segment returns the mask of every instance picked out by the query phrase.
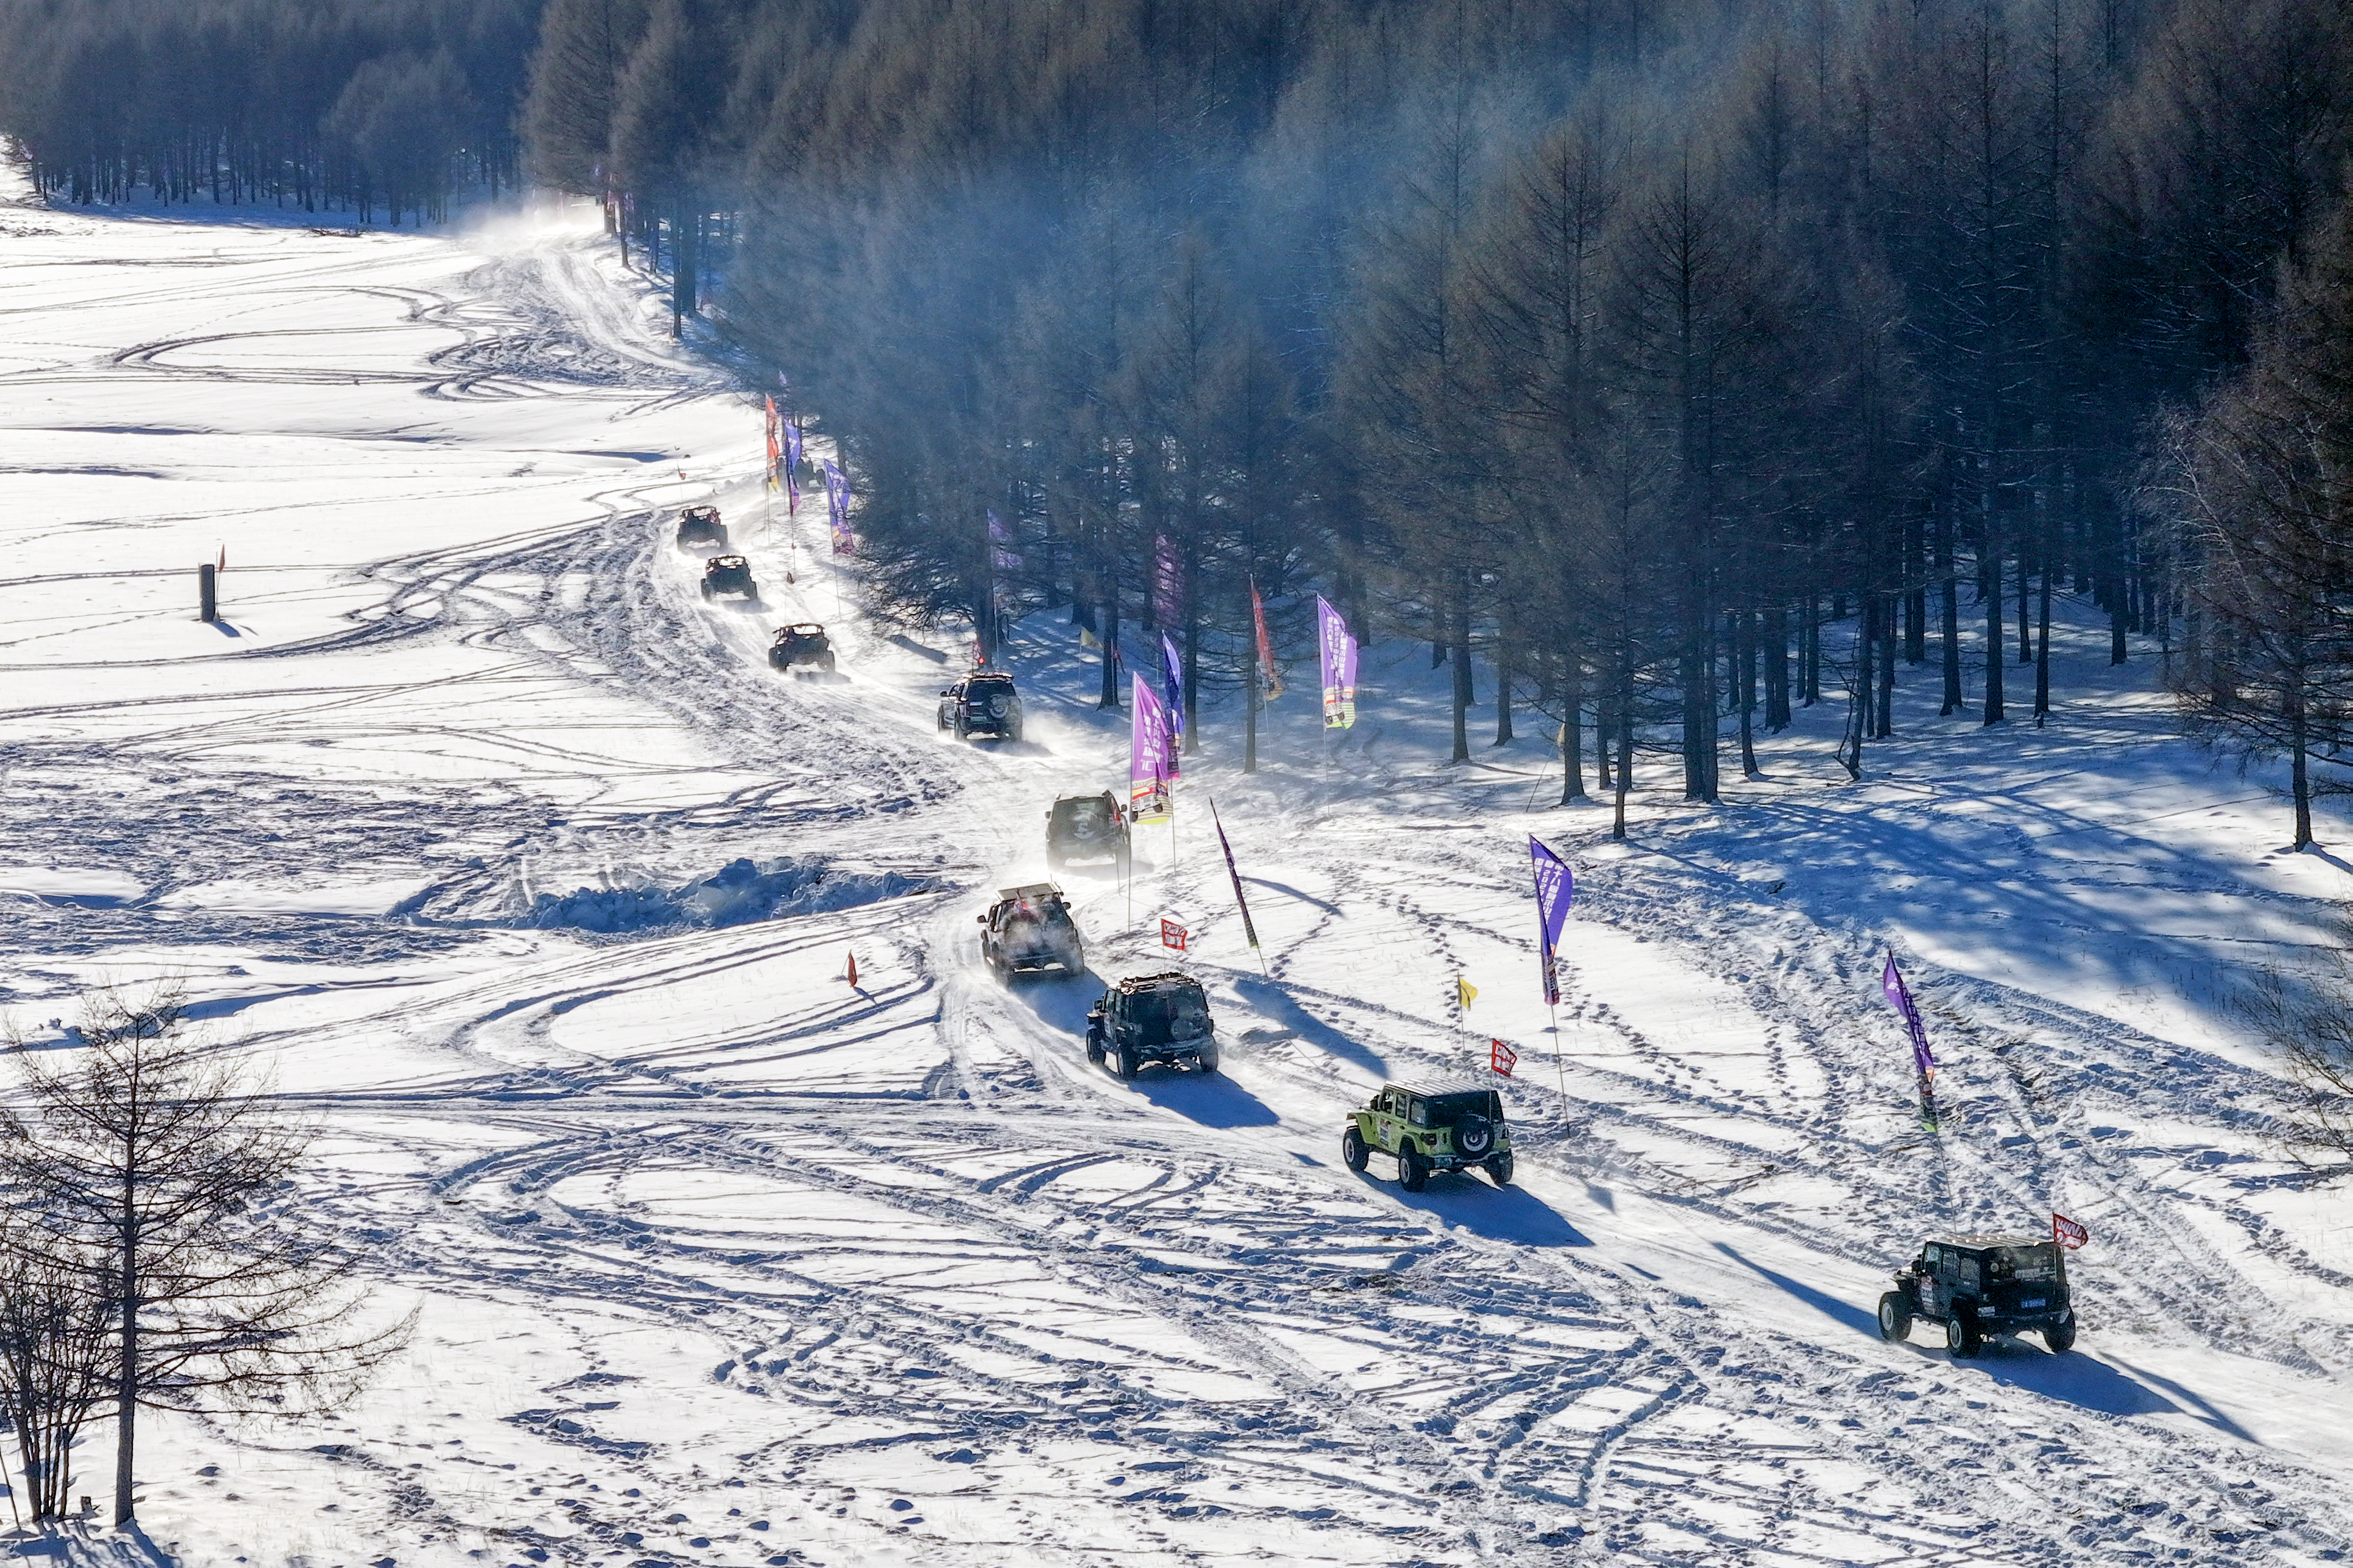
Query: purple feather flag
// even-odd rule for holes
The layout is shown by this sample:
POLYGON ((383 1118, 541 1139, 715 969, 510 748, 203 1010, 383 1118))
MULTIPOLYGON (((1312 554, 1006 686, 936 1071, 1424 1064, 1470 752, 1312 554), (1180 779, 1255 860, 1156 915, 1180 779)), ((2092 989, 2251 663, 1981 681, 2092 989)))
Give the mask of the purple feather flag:
POLYGON ((1131 773, 1131 821, 1140 824, 1171 820, 1173 814, 1173 796, 1167 765, 1171 739, 1165 705, 1144 676, 1131 672, 1132 692, 1131 773))
POLYGON ((1891 952, 1886 961, 1882 978, 1883 993, 1905 1020, 1913 1050, 1916 1073, 1925 1079, 1934 1075, 1936 1064, 1926 1037, 1923 1021, 1891 952))
MULTIPOLYGON (((1184 731, 1184 721, 1182 702, 1182 658, 1173 640, 1165 634, 1160 639, 1163 658, 1164 689, 1169 711, 1172 737, 1181 738, 1184 731)), ((1177 766, 1172 752, 1170 776, 1178 776, 1177 766)))
POLYGON ((1560 998, 1556 952, 1573 900, 1574 881, 1570 868, 1551 850, 1532 836, 1529 841, 1539 911, 1543 985, 1547 1005, 1557 1006, 1560 998))
POLYGON ((1324 699, 1325 728, 1352 728, 1354 724, 1358 646, 1339 612, 1320 595, 1316 596, 1320 670, 1324 699))

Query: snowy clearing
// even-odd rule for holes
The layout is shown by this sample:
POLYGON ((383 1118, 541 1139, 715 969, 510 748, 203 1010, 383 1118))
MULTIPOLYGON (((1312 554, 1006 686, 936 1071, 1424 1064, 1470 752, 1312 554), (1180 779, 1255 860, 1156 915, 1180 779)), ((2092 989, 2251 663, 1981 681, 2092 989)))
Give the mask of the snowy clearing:
MULTIPOLYGON (((322 1124, 311 1194, 320 1219, 371 1239, 388 1310, 424 1304, 417 1346, 342 1421, 300 1427, 158 1421, 143 1437, 142 1526, 161 1551, 198 1564, 1328 1563, 2310 1563, 2353 1552, 2353 1221, 2263 1136, 2281 1088, 2226 1009, 2234 974, 2318 943, 2353 880, 2334 857, 2279 853, 2285 816, 2263 786, 2175 741, 2147 658, 2110 671, 2102 637, 2068 645, 2052 725, 1988 732, 1913 701, 1851 786, 1829 757, 1841 714, 1814 709, 1716 812, 1642 795, 1633 840, 1611 845, 1600 807, 1563 810, 1545 722, 1453 769, 1424 647, 1369 647, 1358 727, 1327 751, 1304 679, 1268 714, 1259 774, 1240 774, 1238 719, 1214 711, 1168 829, 1142 829, 1133 921, 1109 868, 1064 872, 1099 977, 1162 967, 1158 916, 1187 922, 1226 1045, 1222 1076, 1115 1079, 1084 1062, 1085 983, 999 984, 980 963, 975 919, 995 889, 1040 878, 1050 800, 1120 784, 1127 737, 1060 616, 1033 616, 1013 646, 1030 721, 1020 745, 958 744, 934 729, 933 699, 960 645, 878 633, 818 552, 822 515, 765 519, 757 405, 666 341, 664 307, 598 238, 559 214, 446 237, 16 212, 0 239, 0 907, 9 1017, 37 1035, 88 981, 185 976, 219 1040, 250 1046, 322 1124), (2084 1338, 2067 1357, 2013 1341, 1968 1363, 1873 1331, 1883 1278, 1935 1231, 2038 1227, 2054 1206, 2093 1228, 2074 1264, 2084 1338), (1517 1186, 1440 1175, 1418 1195, 1339 1163, 1341 1118, 1386 1081, 1482 1070, 1491 1035, 1516 1045, 1517 1186), (1525 838, 1538 832, 1579 878, 1556 1036, 1538 995, 1525 838), (1909 963, 1943 1061, 1941 1136, 1919 1131, 1900 1025, 1876 994, 1885 943, 1909 963), (763 598, 705 604, 669 520, 705 499, 723 508, 763 598), (842 655, 833 681, 771 672, 769 629, 821 620, 842 655), (1244 947, 1202 803, 1214 794, 1234 841, 1271 974, 1244 947), (195 565, 226 555, 220 626, 195 619, 195 565)), ((109 1464, 100 1426, 81 1450, 88 1491, 109 1464)), ((67 1550, 120 1562, 99 1531, 67 1550)))

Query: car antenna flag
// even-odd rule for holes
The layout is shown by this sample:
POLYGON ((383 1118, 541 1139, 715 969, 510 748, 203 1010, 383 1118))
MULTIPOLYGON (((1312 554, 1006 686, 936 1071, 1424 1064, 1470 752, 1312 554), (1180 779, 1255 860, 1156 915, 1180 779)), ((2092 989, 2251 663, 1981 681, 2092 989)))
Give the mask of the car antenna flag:
POLYGON ((1164 947, 1169 950, 1181 952, 1187 951, 1189 932, 1185 926, 1166 917, 1161 919, 1161 935, 1164 947))
POLYGON ((1495 1074, 1507 1078, 1512 1077, 1518 1058, 1517 1054, 1512 1047, 1499 1038, 1492 1038, 1491 1043, 1491 1068, 1495 1074))
POLYGON ((2052 1239, 2058 1246, 2071 1250, 2084 1247, 2091 1240, 2087 1226, 2052 1211, 2051 1219, 2052 1239))

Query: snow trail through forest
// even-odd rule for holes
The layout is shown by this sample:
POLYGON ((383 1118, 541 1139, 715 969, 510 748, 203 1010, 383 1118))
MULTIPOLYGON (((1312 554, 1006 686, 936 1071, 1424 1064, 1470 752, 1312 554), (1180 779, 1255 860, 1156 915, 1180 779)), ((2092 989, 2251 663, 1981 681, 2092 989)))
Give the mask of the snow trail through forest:
POLYGON ((2103 634, 2066 643, 2063 710, 2049 729, 1984 732, 1915 703, 1849 786, 1829 759, 1840 715, 1811 710, 1719 811, 1685 810, 1648 788, 1623 846, 1599 807, 1556 810, 1556 758, 1530 740, 1444 768, 1445 697, 1413 647, 1368 647, 1358 729, 1327 742, 1303 692, 1268 710, 1260 774, 1239 773, 1237 716, 1213 704, 1170 830, 1142 830, 1134 920, 1108 871, 1064 872, 1099 979, 1163 966, 1158 916, 1185 921, 1227 1045, 1222 1076, 1108 1077, 1081 1053, 1089 984, 992 979, 973 923, 993 889, 1039 878, 1050 799, 1119 784, 1126 738, 1071 628, 1035 616, 1008 650, 1029 705, 1023 743, 958 745, 935 729, 934 699, 965 648, 863 626, 809 504, 796 525, 762 499, 757 404, 665 340, 666 309, 597 237, 554 217, 450 237, 39 213, 0 252, 0 491, 11 550, 0 587, 0 910, 7 1016, 40 1041, 89 982, 180 975, 216 1038, 255 1048, 322 1130, 305 1193, 320 1222, 367 1239, 388 1305, 424 1303, 418 1346, 342 1419, 301 1426, 161 1422, 141 1453, 145 1531, 184 1563, 2307 1563, 2353 1551, 2353 1239, 2340 1200, 2264 1141, 2284 1088, 2227 1008, 2244 973, 2327 942, 2345 868, 2281 853, 2277 805, 2174 740, 2148 665, 2105 668, 2103 634), (2075 1352, 2000 1342, 1974 1363, 1874 1333, 1883 1278, 1938 1230, 2035 1229, 2053 1206, 2089 1224, 2075 1352), (1492 1036, 1515 1044, 1516 1186, 1441 1175, 1418 1194, 1339 1163, 1340 1119, 1386 1082, 1482 1071, 1492 1036), (1577 869, 1556 1035, 1538 995, 1525 840, 1537 832, 1577 869), (1942 1062, 1940 1134, 1914 1120, 1909 1058, 1876 981, 1890 942, 1911 967, 1942 1062), (761 599, 704 603, 670 520, 712 500, 753 562, 761 599), (770 671, 769 630, 821 620, 842 655, 833 679, 770 671), (1271 977, 1244 947, 1203 801, 1215 793, 1234 842, 1271 977), (754 877, 767 919, 667 922, 754 877), (194 620, 194 566, 226 552, 222 626, 194 620))

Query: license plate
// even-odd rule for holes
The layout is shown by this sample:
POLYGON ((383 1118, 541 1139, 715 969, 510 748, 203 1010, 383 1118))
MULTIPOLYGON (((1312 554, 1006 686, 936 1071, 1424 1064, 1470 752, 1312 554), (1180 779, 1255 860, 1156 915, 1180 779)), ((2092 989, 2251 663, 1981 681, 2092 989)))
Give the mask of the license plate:
POLYGON ((2022 1310, 2042 1309, 2045 1304, 2043 1299, 2036 1298, 2021 1300, 2020 1305, 2022 1310))

